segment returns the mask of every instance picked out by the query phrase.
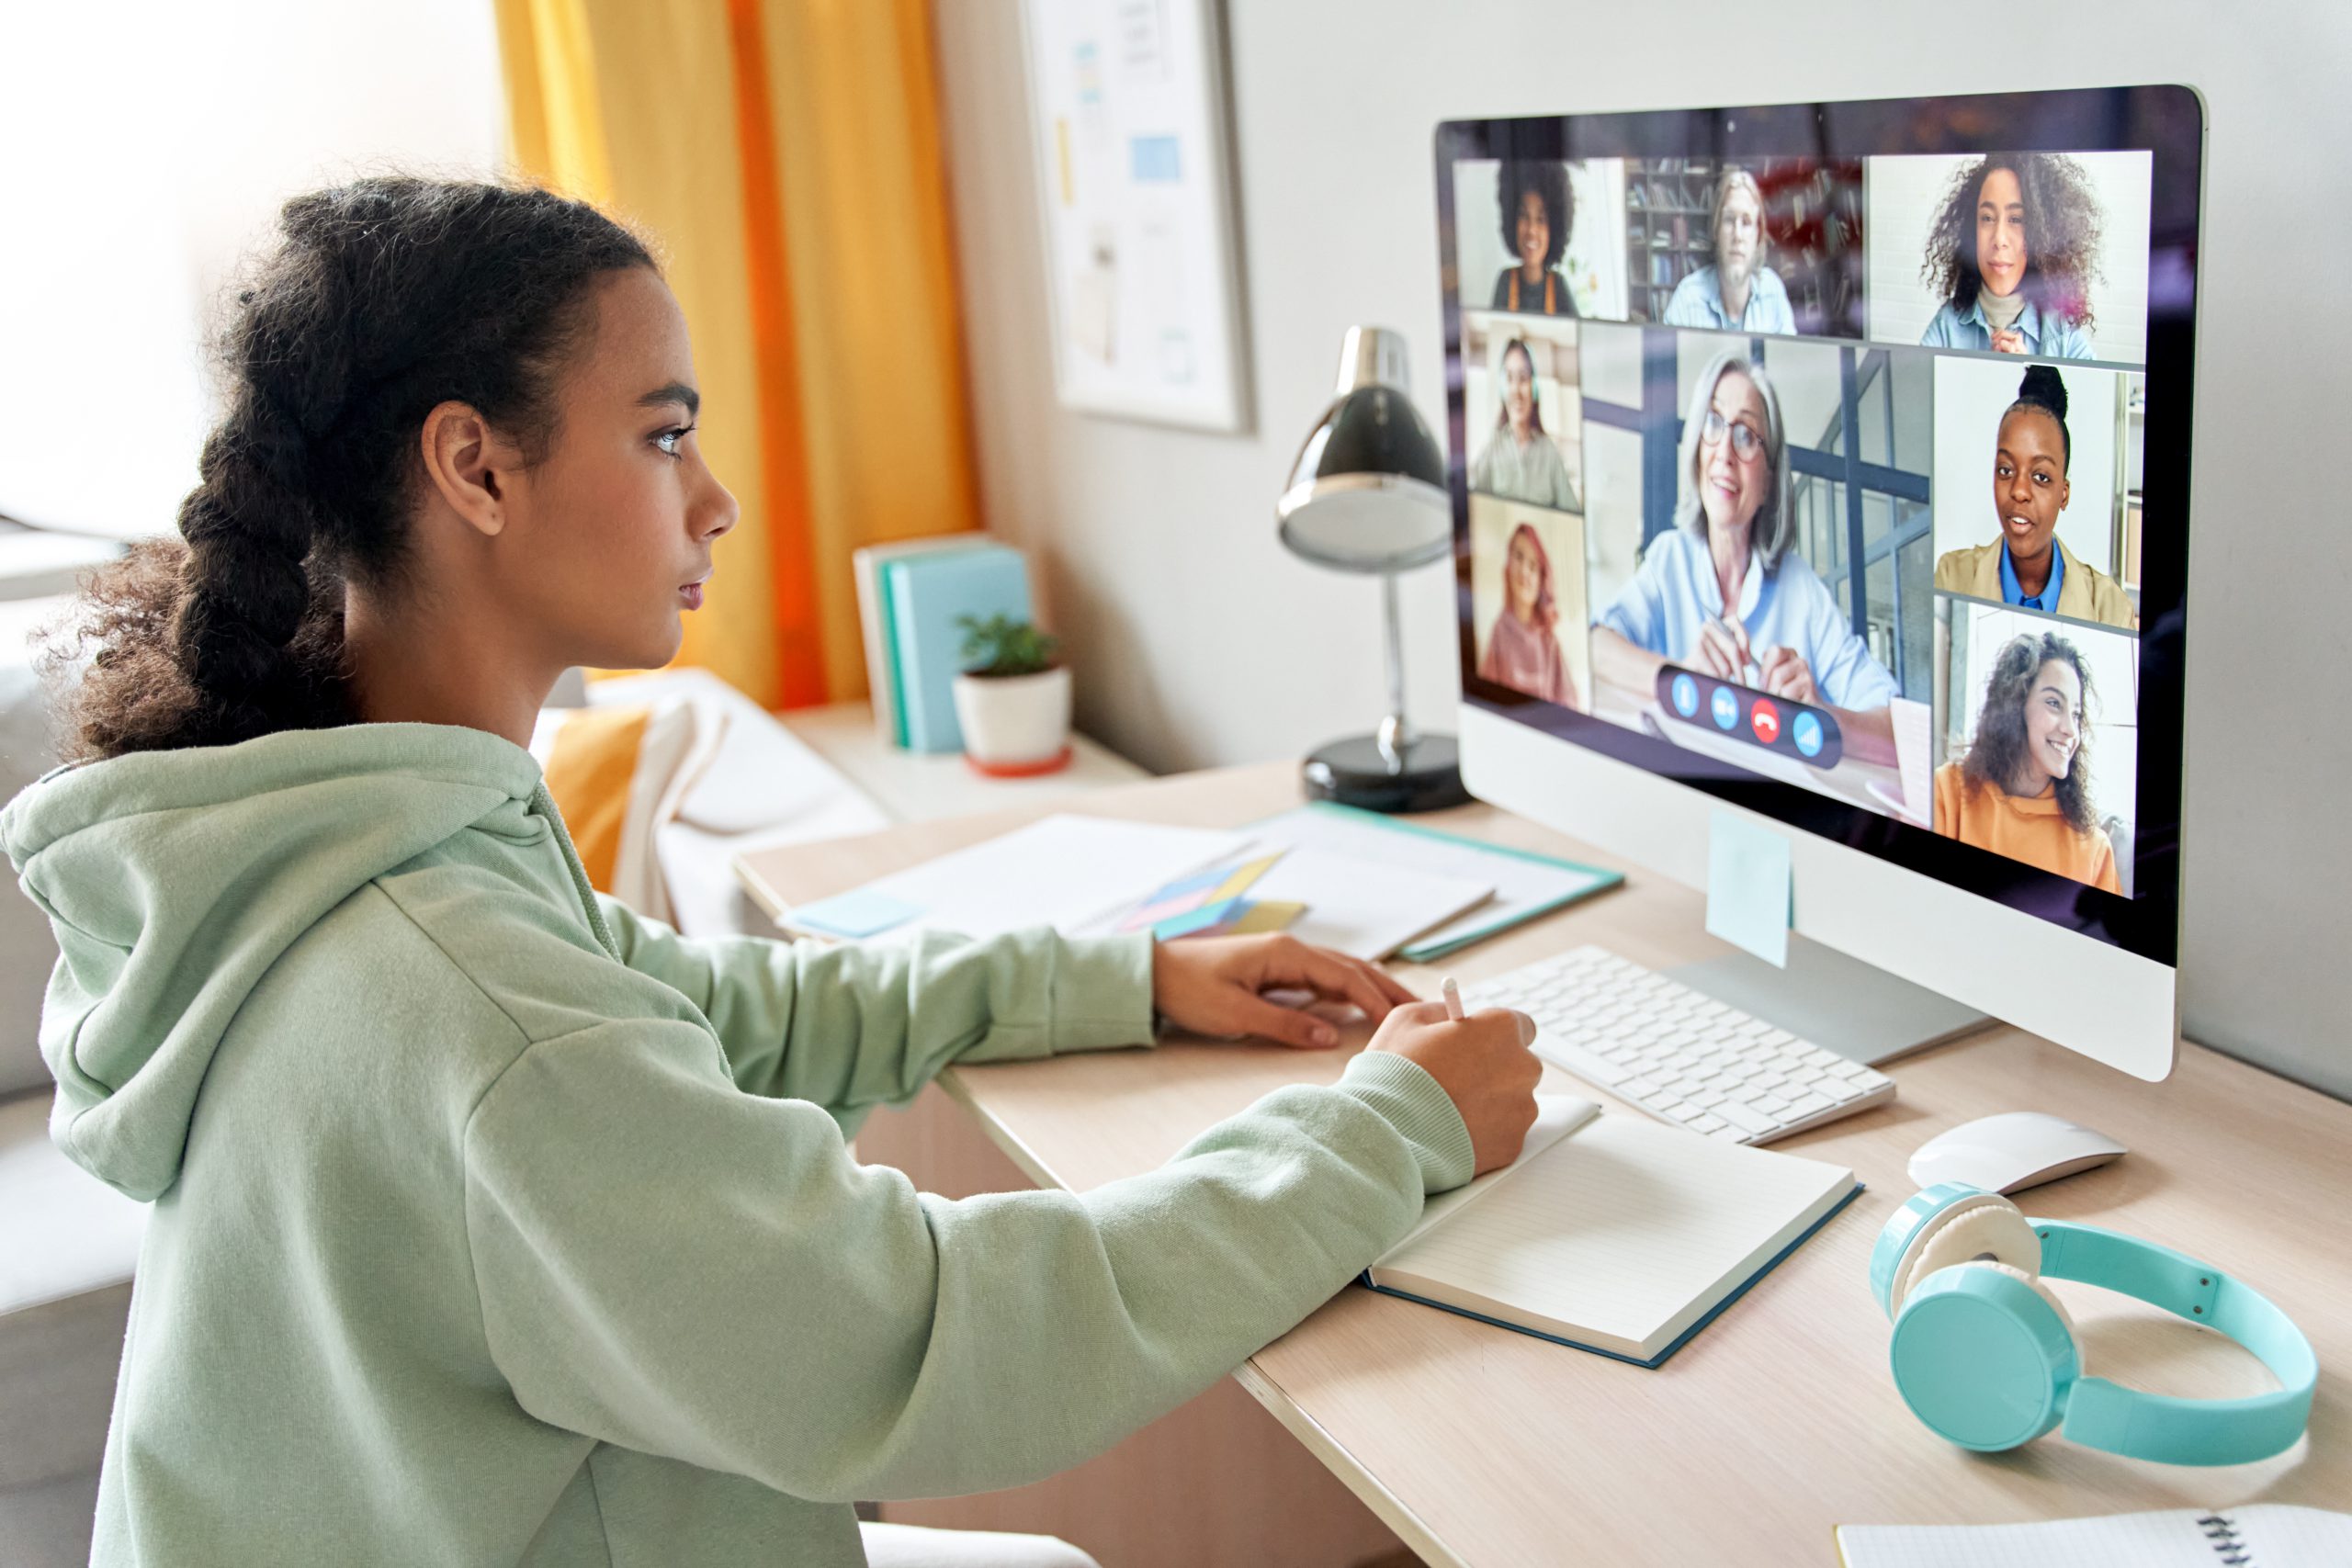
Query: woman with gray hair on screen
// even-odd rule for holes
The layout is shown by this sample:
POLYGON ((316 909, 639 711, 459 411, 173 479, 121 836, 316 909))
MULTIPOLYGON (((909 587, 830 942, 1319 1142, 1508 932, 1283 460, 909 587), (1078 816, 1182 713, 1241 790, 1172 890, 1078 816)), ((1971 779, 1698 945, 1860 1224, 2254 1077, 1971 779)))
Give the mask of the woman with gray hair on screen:
POLYGON ((1850 755, 1883 762, 1895 758, 1888 704, 1897 694, 1892 675, 1871 653, 1813 566, 1791 548, 1796 528, 1781 401, 1764 367, 1729 351, 1714 356, 1699 377, 1684 423, 1678 460, 1682 488, 1675 528, 1649 541, 1636 573, 1594 622, 1590 644, 1596 680, 1646 696, 1662 664, 1676 663, 1788 700, 1835 710, 1850 755))
POLYGON ((1712 231, 1713 260, 1679 280, 1662 316, 1665 325, 1764 333, 1793 334, 1797 331, 1786 289, 1777 273, 1762 264, 1767 240, 1763 226, 1764 205, 1759 185, 1751 172, 1735 165, 1725 167, 1715 184, 1712 231))

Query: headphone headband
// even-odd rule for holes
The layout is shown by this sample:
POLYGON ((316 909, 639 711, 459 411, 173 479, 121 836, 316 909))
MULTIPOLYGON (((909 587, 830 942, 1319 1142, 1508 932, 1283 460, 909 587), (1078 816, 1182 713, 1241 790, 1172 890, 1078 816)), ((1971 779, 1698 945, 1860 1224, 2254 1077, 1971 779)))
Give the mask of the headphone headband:
POLYGON ((2041 1275, 2112 1289, 2213 1329, 2255 1354, 2282 1384, 2277 1392, 2233 1400, 2199 1400, 2155 1394, 2092 1376, 2075 1383, 2061 1429, 2064 1435, 2088 1446, 2160 1462, 2215 1464, 2250 1462, 2290 1448, 2305 1428, 2315 1389, 2318 1361, 2309 1340, 2282 1310, 2263 1295, 2215 1268, 2159 1245, 2097 1227, 2063 1222, 2029 1220, 2043 1246, 2041 1275))

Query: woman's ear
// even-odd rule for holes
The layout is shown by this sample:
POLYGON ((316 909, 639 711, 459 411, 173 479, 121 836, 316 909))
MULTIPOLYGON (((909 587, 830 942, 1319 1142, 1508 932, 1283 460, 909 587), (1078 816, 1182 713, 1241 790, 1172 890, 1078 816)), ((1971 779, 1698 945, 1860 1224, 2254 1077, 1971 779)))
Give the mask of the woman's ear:
POLYGON ((469 526, 486 537, 498 536, 506 526, 507 491, 520 467, 520 453, 504 441, 471 405, 446 400, 427 413, 420 430, 420 454, 431 491, 469 526))

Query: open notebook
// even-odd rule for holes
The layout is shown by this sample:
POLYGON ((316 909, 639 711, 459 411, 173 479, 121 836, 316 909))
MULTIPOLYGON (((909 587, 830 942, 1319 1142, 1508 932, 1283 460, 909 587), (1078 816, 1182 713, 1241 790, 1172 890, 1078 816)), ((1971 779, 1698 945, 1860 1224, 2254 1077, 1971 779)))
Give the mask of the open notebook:
POLYGON ((1419 1225, 1365 1274, 1371 1288, 1648 1367, 1657 1366, 1862 1190, 1849 1168, 1713 1139, 1635 1117, 1601 1115, 1592 1101, 1546 1095, 1521 1157, 1511 1166, 1430 1201, 1419 1225))
POLYGON ((2287 1505, 2256 1505, 2218 1511, 2183 1509, 2023 1524, 1950 1527, 1842 1526, 1837 1539, 1846 1568, 2338 1568, 2352 1562, 2352 1515, 2287 1505))

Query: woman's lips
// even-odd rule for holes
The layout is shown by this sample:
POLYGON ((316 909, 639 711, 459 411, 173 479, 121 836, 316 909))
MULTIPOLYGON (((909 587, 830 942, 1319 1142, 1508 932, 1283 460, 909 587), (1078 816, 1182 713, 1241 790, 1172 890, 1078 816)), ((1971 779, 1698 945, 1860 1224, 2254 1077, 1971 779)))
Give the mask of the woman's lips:
POLYGON ((2034 524, 2030 519, 2021 515, 2013 514, 2003 518, 2004 526, 2011 533, 2020 536, 2030 536, 2034 530, 2034 524))
POLYGON ((686 610, 699 610, 704 601, 704 582, 698 581, 681 586, 677 594, 686 610))

